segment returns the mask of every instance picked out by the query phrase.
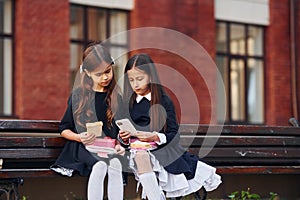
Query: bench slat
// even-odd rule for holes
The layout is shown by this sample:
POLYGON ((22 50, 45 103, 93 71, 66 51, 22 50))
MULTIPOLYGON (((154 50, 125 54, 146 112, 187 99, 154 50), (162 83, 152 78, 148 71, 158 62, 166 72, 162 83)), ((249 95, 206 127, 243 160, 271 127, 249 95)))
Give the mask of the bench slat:
POLYGON ((0 178, 14 178, 39 177, 63 177, 63 176, 53 171, 48 168, 46 169, 42 169, 39 168, 35 169, 1 169, 0 172, 0 178))
POLYGON ((57 158, 60 152, 61 152, 61 148, 19 148, 17 149, 0 149, 0 158, 3 159, 50 159, 57 158))
POLYGON ((220 133, 225 136, 226 135, 242 135, 263 136, 261 135, 270 136, 287 136, 285 135, 294 136, 300 136, 300 131, 299 127, 287 126, 275 126, 253 125, 217 125, 197 124, 180 124, 179 131, 182 135, 220 135, 220 133))
POLYGON ((0 130, 9 131, 13 131, 28 132, 28 131, 45 133, 52 132, 58 132, 58 129, 59 121, 53 120, 16 120, 12 119, 12 120, 7 119, 5 120, 0 120, 0 130))
POLYGON ((64 138, 60 137, 30 137, 26 136, 24 137, 0 137, 0 148, 13 148, 36 147, 42 147, 46 148, 50 147, 63 147, 66 141, 64 138))
POLYGON ((217 173, 222 174, 300 174, 300 166, 219 166, 221 167, 217 167, 217 173))
POLYGON ((228 147, 232 146, 237 147, 250 147, 261 146, 268 147, 277 146, 281 147, 292 146, 299 147, 300 145, 300 137, 288 136, 255 136, 257 137, 251 136, 222 136, 218 137, 202 136, 192 136, 182 135, 181 138, 181 144, 184 146, 199 147, 204 146, 212 146, 216 147, 220 146, 224 147, 228 147), (204 140, 206 140, 205 144, 204 140))
MULTIPOLYGON (((230 158, 245 158, 243 159, 250 158, 255 159, 262 158, 262 159, 275 158, 273 159, 282 158, 288 159, 291 158, 300 159, 299 148, 296 147, 288 148, 273 147, 271 148, 264 147, 250 148, 232 147, 234 148, 203 148, 201 149, 202 153, 209 153, 204 157, 225 158, 223 157, 230 158)), ((198 156, 199 154, 199 148, 193 149, 195 148, 189 148, 192 149, 195 154, 196 152, 198 156)))

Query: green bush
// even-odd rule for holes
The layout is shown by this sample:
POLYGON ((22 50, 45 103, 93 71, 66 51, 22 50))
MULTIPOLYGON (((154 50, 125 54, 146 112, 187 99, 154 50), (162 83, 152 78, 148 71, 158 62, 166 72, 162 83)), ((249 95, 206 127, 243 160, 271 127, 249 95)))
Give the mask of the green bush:
MULTIPOLYGON (((233 192, 229 195, 227 196, 232 200, 261 200, 261 196, 257 194, 253 193, 250 192, 250 188, 249 188, 245 191, 246 190, 239 191, 241 192, 237 191, 233 192)), ((278 196, 278 194, 272 192, 268 193, 270 194, 269 200, 275 200, 279 199, 278 196)))

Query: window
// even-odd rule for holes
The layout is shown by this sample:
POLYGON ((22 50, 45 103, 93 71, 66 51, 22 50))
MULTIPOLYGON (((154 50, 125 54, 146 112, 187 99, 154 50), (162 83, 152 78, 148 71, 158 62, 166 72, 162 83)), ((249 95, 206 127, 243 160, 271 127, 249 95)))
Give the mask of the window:
MULTIPOLYGON (((83 5, 75 4, 71 4, 70 17, 71 28, 70 31, 71 44, 70 48, 71 56, 71 73, 72 75, 71 84, 72 86, 77 72, 82 60, 82 53, 84 48, 86 44, 93 40, 100 41, 104 41, 116 34, 120 32, 128 30, 128 11, 124 10, 105 8, 83 5)), ((117 65, 122 67, 117 67, 116 75, 122 73, 122 68, 125 64, 127 60, 127 37, 123 38, 118 37, 114 40, 109 40, 109 43, 105 43, 109 49, 116 62, 116 66, 117 65)))
POLYGON ((263 50, 264 44, 263 40, 264 30, 262 26, 257 26, 245 24, 234 23, 222 21, 217 21, 217 32, 216 45, 217 53, 216 62, 222 77, 226 92, 226 103, 227 101, 226 110, 226 123, 241 123, 260 124, 264 123, 264 59, 263 50))
POLYGON ((12 0, 0 0, 0 116, 11 116, 13 113, 13 108, 12 87, 13 89, 12 82, 12 77, 13 55, 13 47, 12 49, 13 41, 13 31, 12 27, 13 23, 13 4, 12 0))

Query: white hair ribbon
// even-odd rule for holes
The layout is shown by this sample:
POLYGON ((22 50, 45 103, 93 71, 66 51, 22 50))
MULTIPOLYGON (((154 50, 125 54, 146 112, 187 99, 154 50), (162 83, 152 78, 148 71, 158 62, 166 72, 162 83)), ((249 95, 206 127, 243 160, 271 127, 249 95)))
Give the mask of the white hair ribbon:
POLYGON ((83 67, 81 63, 79 70, 80 70, 80 74, 83 73, 83 67))

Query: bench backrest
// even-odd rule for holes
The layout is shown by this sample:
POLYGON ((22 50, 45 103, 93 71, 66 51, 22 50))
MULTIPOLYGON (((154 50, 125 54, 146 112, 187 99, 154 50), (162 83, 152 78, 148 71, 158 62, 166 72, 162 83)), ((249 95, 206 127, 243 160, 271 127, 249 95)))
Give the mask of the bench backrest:
MULTIPOLYGON (((205 161, 214 166, 220 167, 230 168, 230 171, 234 167, 239 166, 246 167, 255 166, 262 167, 275 166, 279 173, 286 172, 300 173, 300 128, 290 126, 286 127, 274 126, 261 126, 239 125, 213 126, 194 124, 180 124, 181 144, 191 152, 198 155, 205 161), (290 169, 286 171, 286 166, 290 169)), ((7 120, 0 120, 0 158, 5 160, 2 168, 49 168, 50 164, 54 162, 65 144, 65 139, 61 137, 58 131, 58 121, 7 120)), ((268 172, 267 167, 262 173, 268 172)), ((261 169, 257 168, 257 172, 261 169)))
POLYGON ((0 123, 0 159, 4 160, 2 167, 6 169, 39 168, 49 168, 50 164, 54 162, 61 151, 65 143, 65 139, 61 137, 58 131, 58 121, 43 121, 21 120, 2 120, 0 123))
POLYGON ((209 130, 210 127, 206 125, 183 125, 180 130, 181 136, 181 142, 183 146, 189 147, 189 150, 198 155, 205 155, 203 159, 215 166, 239 166, 267 166, 276 165, 280 166, 289 165, 296 165, 300 166, 300 128, 296 127, 282 127, 278 126, 274 127, 268 126, 243 126, 227 125, 222 127, 214 126, 209 130))

